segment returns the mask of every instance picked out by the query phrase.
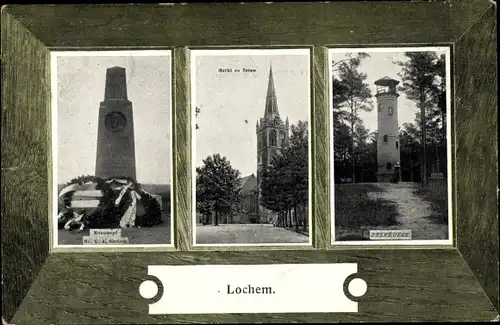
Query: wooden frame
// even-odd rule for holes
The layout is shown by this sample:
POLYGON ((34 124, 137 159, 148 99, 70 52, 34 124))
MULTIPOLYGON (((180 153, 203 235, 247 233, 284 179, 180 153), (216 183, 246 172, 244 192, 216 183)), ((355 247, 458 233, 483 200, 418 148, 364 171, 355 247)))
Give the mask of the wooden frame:
POLYGON ((486 0, 448 2, 371 2, 215 4, 119 5, 36 5, 3 7, 1 15, 2 51, 2 223, 2 316, 16 324, 74 323, 271 322, 296 321, 306 322, 415 321, 499 321, 499 251, 497 189, 497 148, 496 17, 495 5, 486 0), (330 247, 329 187, 328 140, 327 45, 361 45, 438 44, 453 43, 455 168, 456 244, 452 247, 383 247, 330 247), (174 154, 175 236, 176 252, 101 252, 49 253, 49 228, 47 216, 50 196, 50 51, 63 49, 154 48, 173 47, 174 154), (205 46, 312 46, 312 91, 314 110, 312 123, 314 248, 304 251, 245 248, 240 251, 194 251, 191 246, 190 123, 189 64, 188 47, 205 46), (358 263, 359 272, 368 284, 368 291, 359 301, 359 313, 350 314, 267 314, 147 315, 147 302, 138 295, 138 286, 144 279, 149 264, 223 264, 306 263, 358 263))

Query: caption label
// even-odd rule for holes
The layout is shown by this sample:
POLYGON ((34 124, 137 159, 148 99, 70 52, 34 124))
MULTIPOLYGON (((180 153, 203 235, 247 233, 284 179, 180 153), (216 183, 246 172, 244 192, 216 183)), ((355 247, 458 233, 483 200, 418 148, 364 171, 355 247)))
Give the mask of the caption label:
POLYGON ((90 229, 89 236, 83 236, 83 245, 94 245, 115 244, 113 245, 122 244, 128 244, 129 242, 128 237, 121 237, 121 229, 90 229))
POLYGON ((412 230, 370 230, 370 239, 373 240, 411 240, 412 238, 412 230))
MULTIPOLYGON (((341 264, 284 264, 262 265, 200 265, 178 266, 148 266, 148 274, 157 278, 157 282, 150 280, 142 282, 138 291, 144 299, 157 299, 160 293, 157 283, 162 283, 163 291, 160 299, 149 305, 149 314, 249 313, 354 312, 358 312, 358 303, 349 299, 344 292, 344 284, 348 276, 357 273, 357 263, 343 263, 341 264)), ((365 294, 367 287, 365 280, 351 277, 346 287, 351 297, 359 297, 365 294)))

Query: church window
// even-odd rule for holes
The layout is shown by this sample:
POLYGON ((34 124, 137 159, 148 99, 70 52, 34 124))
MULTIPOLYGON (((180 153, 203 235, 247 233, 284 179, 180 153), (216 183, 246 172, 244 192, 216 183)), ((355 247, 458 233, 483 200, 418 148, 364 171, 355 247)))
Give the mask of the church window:
POLYGON ((270 146, 277 146, 277 135, 276 130, 271 130, 269 137, 270 135, 270 146))
POLYGON ((395 143, 396 150, 397 149, 399 148, 399 144, 397 140, 395 143))
POLYGON ((383 137, 383 142, 386 143, 388 142, 388 137, 389 136, 385 135, 383 137))
POLYGON ((280 131, 280 143, 281 147, 284 147, 285 145, 285 133, 284 131, 280 131))
POLYGON ((393 109, 394 108, 390 107, 388 109, 388 113, 391 117, 393 114, 393 109))

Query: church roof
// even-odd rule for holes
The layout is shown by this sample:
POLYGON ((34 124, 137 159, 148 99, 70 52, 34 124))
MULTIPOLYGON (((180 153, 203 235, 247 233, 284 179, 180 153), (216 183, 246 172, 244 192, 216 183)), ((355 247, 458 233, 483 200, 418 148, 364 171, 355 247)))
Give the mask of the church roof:
POLYGON ((279 116, 279 112, 278 107, 276 93, 275 89, 273 76, 272 65, 270 66, 269 75, 268 86, 266 98, 265 111, 264 116, 266 117, 270 117, 279 116))
POLYGON ((257 186, 257 180, 254 174, 245 177, 239 178, 241 190, 242 195, 246 195, 251 193, 257 186))
POLYGON ((239 179, 240 183, 240 186, 244 186, 244 185, 253 174, 245 177, 243 177, 239 179))

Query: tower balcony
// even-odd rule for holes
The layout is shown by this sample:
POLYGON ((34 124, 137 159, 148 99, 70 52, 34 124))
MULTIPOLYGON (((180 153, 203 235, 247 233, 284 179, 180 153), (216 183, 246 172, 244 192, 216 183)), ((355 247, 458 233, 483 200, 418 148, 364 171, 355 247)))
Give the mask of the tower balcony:
POLYGON ((399 95, 397 91, 397 86, 400 82, 396 80, 386 76, 386 77, 377 80, 373 83, 376 85, 376 94, 375 96, 377 97, 381 95, 392 95, 398 97, 399 95))

